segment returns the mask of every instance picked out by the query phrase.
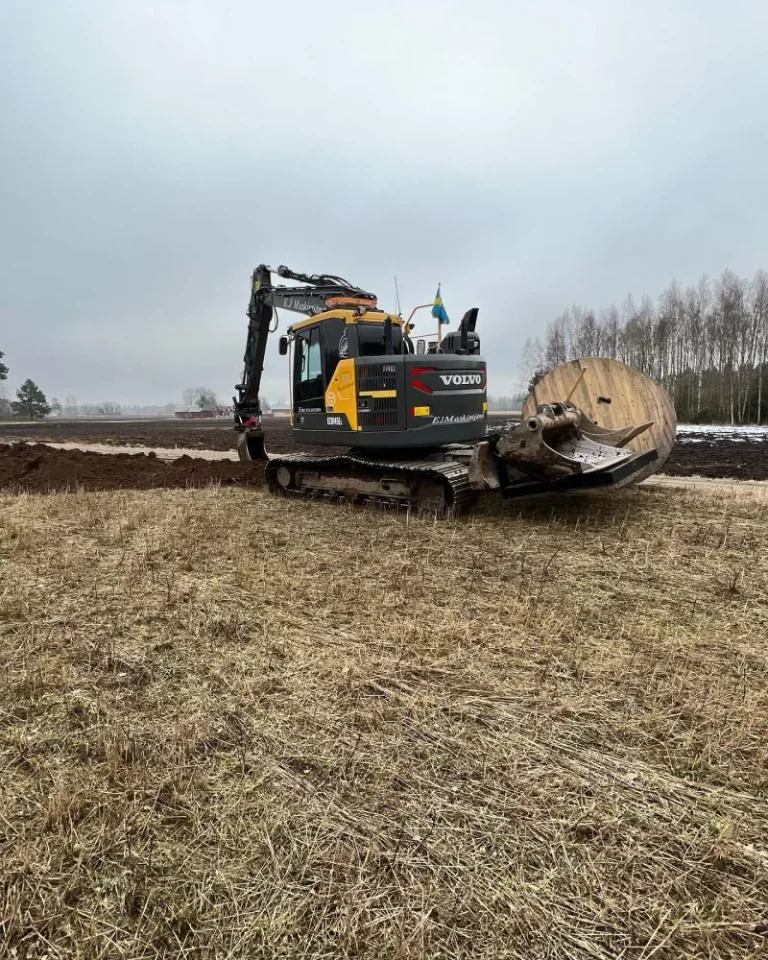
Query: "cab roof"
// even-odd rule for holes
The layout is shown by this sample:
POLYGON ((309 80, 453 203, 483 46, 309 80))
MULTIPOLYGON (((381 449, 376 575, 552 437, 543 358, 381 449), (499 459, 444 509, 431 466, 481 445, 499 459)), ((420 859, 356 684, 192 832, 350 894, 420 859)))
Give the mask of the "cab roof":
POLYGON ((298 320, 288 328, 290 332, 303 329, 309 326, 332 319, 340 319, 349 324, 353 324, 361 322, 373 322, 384 323, 389 317, 394 325, 404 325, 405 321, 400 315, 387 313, 376 309, 366 309, 362 307, 356 308, 340 308, 334 309, 298 320))

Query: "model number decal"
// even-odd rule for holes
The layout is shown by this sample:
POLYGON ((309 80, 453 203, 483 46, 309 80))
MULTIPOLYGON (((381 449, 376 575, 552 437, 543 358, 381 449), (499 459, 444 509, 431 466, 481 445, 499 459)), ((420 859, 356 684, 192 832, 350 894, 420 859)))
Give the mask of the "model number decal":
POLYGON ((327 426, 340 427, 344 427, 343 419, 341 416, 333 415, 334 416, 328 415, 326 419, 327 426))
POLYGON ((482 374, 450 374, 448 375, 440 375, 441 380, 445 386, 482 385, 482 374))

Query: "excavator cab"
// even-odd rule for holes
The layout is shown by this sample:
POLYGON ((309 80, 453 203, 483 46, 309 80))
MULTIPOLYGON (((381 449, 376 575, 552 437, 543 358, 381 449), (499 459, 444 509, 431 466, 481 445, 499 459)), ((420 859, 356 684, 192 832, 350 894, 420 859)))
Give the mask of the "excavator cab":
POLYGON ((400 316, 360 307, 332 311, 297 322, 288 330, 294 435, 301 443, 375 449, 442 446, 447 443, 466 442, 482 437, 486 431, 486 400, 485 363, 480 357, 430 353, 428 362, 416 353, 400 316))
POLYGON ((296 324, 290 329, 294 350, 292 368, 294 412, 297 419, 317 406, 325 413, 325 394, 340 361, 361 356, 377 356, 402 353, 404 346, 401 324, 392 324, 391 341, 388 345, 383 322, 364 321, 354 322, 355 316, 345 316, 349 311, 339 311, 296 324))
POLYGON ((296 430, 330 431, 329 443, 350 442, 349 437, 342 440, 337 436, 339 429, 351 430, 354 418, 348 401, 352 399, 351 385, 354 381, 354 364, 346 361, 368 356, 401 355, 406 346, 400 318, 392 318, 377 312, 375 318, 363 319, 360 312, 342 310, 301 321, 289 329, 289 340, 293 348, 291 364, 293 426, 296 430), (331 388, 342 360, 344 376, 339 376, 331 388))
POLYGON ((281 339, 280 352, 288 355, 292 424, 296 440, 303 444, 347 446, 354 450, 436 450, 452 444, 476 442, 487 432, 486 368, 475 329, 477 309, 468 310, 457 332, 449 335, 430 353, 417 353, 408 334, 409 324, 399 315, 380 310, 375 296, 334 275, 303 275, 283 267, 260 266, 253 272, 243 381, 236 386, 235 425, 241 434, 240 451, 248 459, 266 459, 258 391, 267 341, 278 308, 304 314, 281 339), (304 284, 300 286, 272 286, 273 274, 304 284))

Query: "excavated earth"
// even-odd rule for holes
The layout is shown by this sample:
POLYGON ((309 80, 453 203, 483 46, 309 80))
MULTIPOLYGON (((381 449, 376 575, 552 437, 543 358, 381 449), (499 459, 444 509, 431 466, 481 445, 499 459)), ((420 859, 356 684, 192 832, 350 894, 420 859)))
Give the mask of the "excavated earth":
MULTIPOLYGON (((264 471, 257 465, 243 465, 236 459, 236 436, 229 421, 132 420, 128 421, 47 420, 41 423, 0 423, 0 488, 35 491, 77 488, 98 489, 201 486, 213 482, 232 485, 261 485, 264 471), (183 456, 174 462, 163 461, 151 455, 118 453, 120 446, 134 446, 232 452, 232 460, 209 461, 183 456), (106 444, 118 448, 113 456, 74 450, 62 451, 39 445, 48 442, 71 442, 83 444, 106 444)), ((662 472, 673 477, 697 477, 745 480, 768 480, 768 439, 758 436, 745 436, 737 441, 683 430, 662 472)), ((294 440, 288 419, 266 419, 267 448, 274 453, 286 453, 300 449, 294 440)), ((503 423, 506 418, 491 418, 491 425, 503 423)))
POLYGON ((215 483, 239 486, 262 486, 264 477, 263 465, 224 460, 211 461, 184 456, 174 461, 165 461, 152 454, 103 454, 74 450, 61 450, 38 444, 0 444, 0 488, 18 492, 46 492, 68 490, 101 490, 199 487, 215 483))

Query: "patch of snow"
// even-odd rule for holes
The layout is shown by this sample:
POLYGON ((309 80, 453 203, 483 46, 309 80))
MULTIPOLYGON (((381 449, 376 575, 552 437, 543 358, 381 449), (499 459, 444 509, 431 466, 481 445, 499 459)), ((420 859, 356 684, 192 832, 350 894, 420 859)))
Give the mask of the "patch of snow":
POLYGON ((716 424, 678 424, 677 431, 678 442, 691 443, 719 440, 724 440, 732 442, 761 441, 768 441, 768 425, 758 426, 753 425, 735 426, 716 424))

